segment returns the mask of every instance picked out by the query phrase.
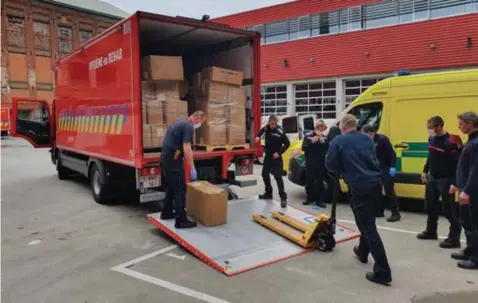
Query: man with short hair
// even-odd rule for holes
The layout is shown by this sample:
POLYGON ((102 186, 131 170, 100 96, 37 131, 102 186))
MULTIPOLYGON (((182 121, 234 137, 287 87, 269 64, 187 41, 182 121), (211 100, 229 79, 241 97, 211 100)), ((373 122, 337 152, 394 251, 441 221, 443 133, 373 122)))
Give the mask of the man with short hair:
POLYGON ((161 215, 161 219, 166 220, 176 218, 175 228, 192 228, 197 226, 196 221, 189 221, 187 217, 186 206, 186 189, 184 165, 184 160, 190 169, 190 180, 197 180, 197 172, 195 168, 193 157, 193 153, 191 145, 193 140, 194 130, 200 127, 205 120, 205 114, 201 111, 196 111, 187 118, 178 119, 169 126, 164 139, 160 161, 161 168, 167 185, 166 197, 161 215), (175 207, 173 209, 173 199, 175 207))
POLYGON ((454 253, 450 257, 459 260, 457 266, 464 269, 478 269, 478 117, 477 113, 469 111, 458 115, 459 125, 460 130, 469 136, 467 141, 462 151, 457 168, 456 183, 450 187, 450 193, 455 194, 458 190, 459 194, 458 201, 460 205, 460 220, 465 232, 467 242, 467 246, 463 251, 454 253))
POLYGON ((434 116, 427 120, 427 129, 429 134, 428 147, 428 157, 421 176, 422 182, 426 184, 425 195, 425 203, 427 211, 427 220, 426 229, 416 237, 421 240, 434 240, 438 239, 437 231, 440 208, 450 224, 449 232, 447 238, 439 243, 440 248, 457 248, 461 246, 460 241, 461 227, 458 218, 458 207, 454 201, 453 195, 449 194, 450 185, 455 184, 455 177, 458 161, 460 154, 460 141, 458 136, 451 135, 444 130, 444 120, 439 116, 434 116))
POLYGON ((325 192, 324 183, 326 171, 325 164, 328 147, 328 143, 325 134, 327 127, 323 119, 319 119, 316 123, 314 131, 307 134, 304 137, 302 145, 302 149, 304 152, 306 167, 305 166, 307 200, 302 204, 307 205, 313 203, 325 209, 324 196, 325 192))
POLYGON ((349 188, 350 196, 350 204, 354 214, 356 223, 361 234, 359 245, 354 247, 353 250, 360 262, 367 263, 369 253, 371 253, 375 261, 373 272, 366 273, 366 278, 371 282, 388 285, 392 280, 391 271, 383 243, 377 230, 374 213, 374 203, 381 198, 382 182, 382 175, 377 158, 374 144, 370 138, 366 135, 357 131, 357 120, 352 114, 347 114, 340 119, 340 127, 342 135, 336 137, 331 143, 329 150, 327 161, 327 168, 337 176, 341 175, 349 188))
POLYGON ((272 199, 273 195, 270 174, 272 174, 276 180, 280 198, 281 200, 281 207, 287 207, 287 194, 285 193, 284 184, 282 177, 283 169, 283 165, 282 154, 290 147, 290 141, 279 125, 278 127, 278 117, 275 115, 270 115, 268 124, 261 129, 255 139, 256 142, 260 142, 262 136, 265 135, 265 153, 262 172, 262 176, 265 186, 265 193, 259 196, 260 199, 272 199))
MULTIPOLYGON (((373 125, 366 125, 360 130, 364 133, 370 136, 375 144, 377 156, 382 173, 382 180, 385 193, 385 198, 390 206, 391 216, 386 220, 389 222, 395 222, 400 220, 401 216, 399 210, 399 203, 394 190, 394 183, 393 178, 396 173, 396 154, 388 137, 377 132, 373 125)), ((383 203, 380 201, 376 201, 380 203, 377 206, 377 217, 383 217, 383 203)))

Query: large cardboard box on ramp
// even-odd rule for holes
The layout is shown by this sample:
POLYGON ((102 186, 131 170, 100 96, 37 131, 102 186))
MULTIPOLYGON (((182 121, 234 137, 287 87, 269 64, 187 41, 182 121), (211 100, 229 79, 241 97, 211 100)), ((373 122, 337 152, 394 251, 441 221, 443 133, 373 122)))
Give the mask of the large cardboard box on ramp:
MULTIPOLYGON (((252 220, 252 213, 258 213, 269 217, 272 211, 280 211, 309 225, 315 216, 290 205, 285 209, 281 209, 279 203, 274 201, 260 200, 256 198, 229 201, 227 210, 228 214, 227 224, 211 227, 206 227, 199 224, 197 228, 189 229, 175 229, 175 220, 160 220, 160 212, 148 215, 149 221, 201 260, 226 275, 231 276, 286 259, 294 256, 313 251, 319 252, 314 249, 305 249, 257 223, 252 220)), ((338 225, 335 237, 336 242, 340 243, 358 237, 359 233, 345 227, 338 225)))

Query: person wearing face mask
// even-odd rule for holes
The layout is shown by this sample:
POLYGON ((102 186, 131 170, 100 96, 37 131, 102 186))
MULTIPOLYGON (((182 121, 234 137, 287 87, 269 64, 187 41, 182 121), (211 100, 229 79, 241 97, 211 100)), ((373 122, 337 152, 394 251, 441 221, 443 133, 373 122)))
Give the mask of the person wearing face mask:
MULTIPOLYGON (((377 133, 375 129, 372 125, 366 125, 360 130, 371 137, 376 147, 376 152, 382 172, 382 178, 385 194, 385 198, 389 203, 391 212, 391 216, 386 220, 389 222, 395 222, 400 220, 401 216, 399 210, 399 203, 394 190, 394 185, 393 178, 396 173, 396 154, 388 137, 377 133)), ((377 217, 383 217, 383 203, 378 202, 377 213, 377 217)))
POLYGON ((458 136, 451 135, 444 130, 444 120, 439 116, 433 116, 427 122, 427 129, 430 136, 428 144, 428 156, 421 177, 422 182, 426 184, 425 195, 425 204, 427 211, 427 218, 426 229, 416 237, 421 240, 434 240, 438 239, 437 231, 440 208, 450 224, 449 232, 447 238, 439 243, 440 248, 460 248, 460 241, 461 227, 458 218, 458 207, 454 200, 453 195, 449 193, 450 185, 455 184, 455 179, 457 166, 460 153, 460 141, 458 136), (440 196, 442 201, 440 203, 440 196))
POLYGON ((326 156, 328 149, 328 143, 325 136, 325 131, 327 127, 324 121, 321 119, 316 123, 314 132, 306 134, 303 140, 302 149, 304 152, 306 165, 305 169, 306 179, 306 188, 307 200, 302 204, 307 205, 313 203, 325 209, 326 205, 323 201, 325 192, 324 183, 326 171, 325 164, 326 156))
POLYGON ((282 174, 283 170, 283 165, 282 154, 290 147, 290 141, 279 125, 278 127, 278 117, 275 115, 270 115, 268 124, 262 128, 255 139, 256 143, 260 142, 262 136, 265 135, 265 153, 262 171, 262 176, 265 187, 265 194, 259 195, 259 199, 272 199, 273 196, 270 175, 271 173, 273 175, 276 181, 281 201, 281 207, 287 207, 287 195, 285 192, 282 174))
POLYGON ((197 172, 195 168, 193 157, 193 153, 191 145, 193 140, 194 130, 200 127, 205 120, 205 114, 201 111, 197 111, 187 118, 178 119, 169 126, 164 138, 160 162, 161 168, 167 185, 166 196, 164 203, 164 207, 161 214, 161 219, 166 220, 176 218, 175 228, 193 228, 197 226, 197 222, 188 220, 186 210, 186 190, 185 175, 183 163, 185 160, 190 170, 190 180, 197 180, 197 172))
POLYGON ((460 219, 465 233, 467 245, 463 251, 452 253, 451 257, 459 261, 456 266, 465 269, 478 269, 478 114, 470 111, 458 115, 459 127, 461 131, 469 136, 467 142, 464 147, 458 163, 456 182, 450 187, 449 194, 454 194, 458 191, 458 200, 460 207, 460 219))
POLYGON ((334 138, 330 145, 326 163, 327 169, 337 176, 341 176, 348 186, 350 194, 350 205, 354 214, 356 223, 361 235, 358 246, 353 247, 353 252, 361 263, 367 263, 369 254, 372 254, 375 261, 373 272, 366 273, 366 279, 372 282, 387 285, 392 281, 391 271, 383 243, 377 230, 374 205, 381 198, 382 182, 382 175, 373 141, 366 135, 357 131, 357 121, 354 115, 347 114, 340 119, 341 135, 334 138))

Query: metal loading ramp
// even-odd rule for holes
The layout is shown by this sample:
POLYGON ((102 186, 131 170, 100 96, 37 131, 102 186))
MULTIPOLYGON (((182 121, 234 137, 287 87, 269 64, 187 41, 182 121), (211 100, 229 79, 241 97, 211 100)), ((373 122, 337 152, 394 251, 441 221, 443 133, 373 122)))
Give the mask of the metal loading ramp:
MULTIPOLYGON (((257 213, 270 216, 271 211, 279 211, 302 221, 310 225, 315 216, 290 205, 285 209, 280 209, 280 203, 274 201, 260 200, 256 198, 230 201, 228 205, 228 222, 224 225, 207 228, 199 224, 197 228, 189 229, 174 229, 175 220, 160 220, 160 213, 148 214, 148 220, 190 252, 210 266, 227 275, 231 276, 315 250, 315 249, 305 249, 257 223, 252 220, 252 214, 257 213)), ((334 240, 339 243, 358 237, 359 233, 338 224, 334 240)))

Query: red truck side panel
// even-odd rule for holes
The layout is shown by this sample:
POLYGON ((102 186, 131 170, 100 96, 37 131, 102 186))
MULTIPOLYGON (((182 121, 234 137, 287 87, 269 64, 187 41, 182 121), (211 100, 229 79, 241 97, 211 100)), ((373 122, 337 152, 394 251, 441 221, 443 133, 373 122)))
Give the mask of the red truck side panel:
POLYGON ((131 166, 137 166, 141 161, 141 143, 139 139, 143 131, 139 129, 141 113, 138 92, 134 89, 140 85, 134 81, 139 81, 137 21, 134 15, 119 24, 60 62, 55 71, 56 82, 55 115, 57 123, 56 142, 58 148, 67 150, 131 166))

